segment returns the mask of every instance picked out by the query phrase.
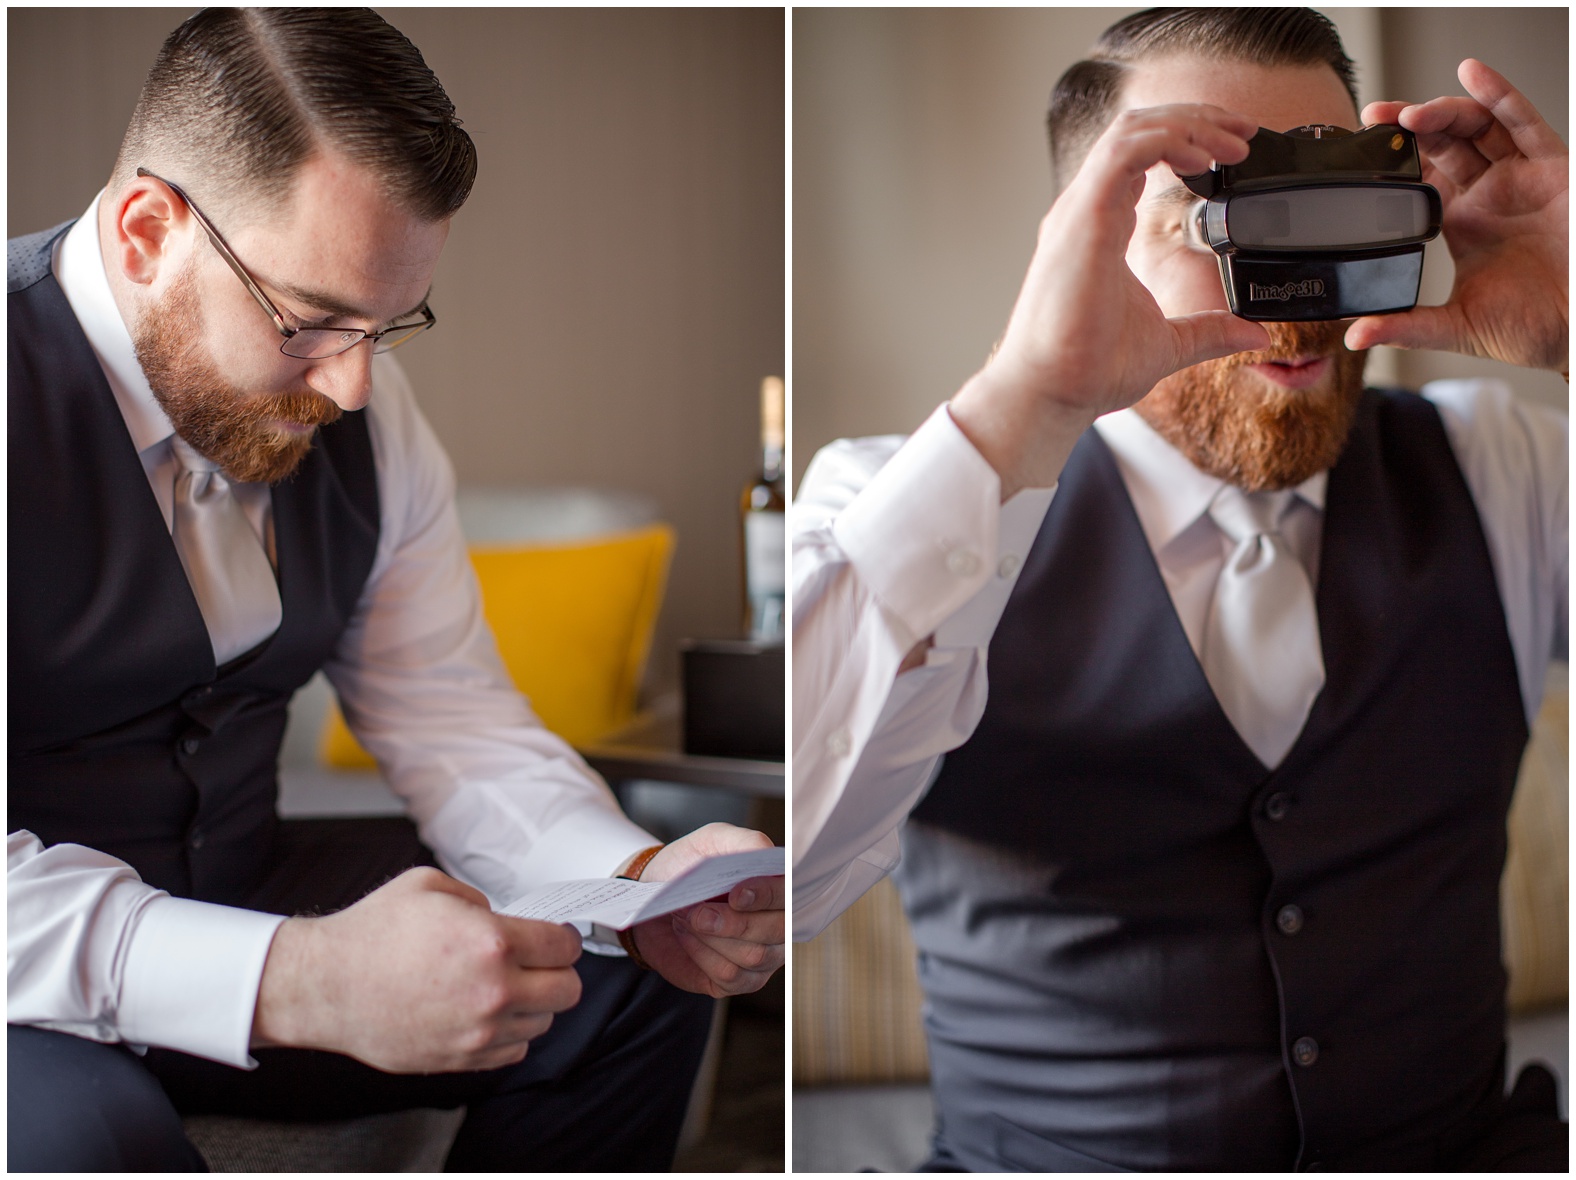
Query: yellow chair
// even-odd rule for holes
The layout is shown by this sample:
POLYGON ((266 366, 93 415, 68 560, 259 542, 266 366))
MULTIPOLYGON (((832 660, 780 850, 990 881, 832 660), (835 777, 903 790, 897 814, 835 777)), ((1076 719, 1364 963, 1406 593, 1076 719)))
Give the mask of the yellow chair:
MULTIPOLYGON (((510 675, 545 725, 574 745, 590 742, 627 724, 633 718, 637 694, 664 588, 676 535, 668 525, 656 524, 628 532, 585 539, 506 545, 473 545, 470 552, 480 585, 484 611, 510 675)), ((373 769, 375 764, 349 731, 335 705, 322 731, 321 760, 338 769, 373 769)))

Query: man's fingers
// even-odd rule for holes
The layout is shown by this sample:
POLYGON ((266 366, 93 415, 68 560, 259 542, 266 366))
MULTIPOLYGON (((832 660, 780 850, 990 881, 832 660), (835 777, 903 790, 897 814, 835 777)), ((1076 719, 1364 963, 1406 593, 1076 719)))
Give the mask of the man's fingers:
POLYGON ((1567 147, 1529 100, 1499 73, 1476 59, 1467 58, 1458 66, 1458 77, 1471 96, 1492 114, 1495 121, 1505 129, 1519 151, 1530 159, 1563 157, 1567 147))
POLYGON ((546 1033, 553 1024, 554 1018, 553 1013, 529 1011, 520 1011, 515 1013, 511 1013, 506 1025, 507 1032, 506 1037, 507 1043, 512 1044, 536 1039, 546 1033))
POLYGON ((1237 163, 1247 156, 1247 141, 1258 128, 1251 119, 1214 107, 1199 105, 1180 105, 1125 111, 1116 118, 1091 151, 1080 179, 1088 183, 1075 185, 1068 191, 1084 193, 1092 204, 1132 203, 1135 182, 1156 164, 1167 163, 1180 175, 1193 175, 1207 170, 1212 162, 1237 163))
POLYGON ((1379 344, 1402 348, 1459 351, 1461 347, 1459 328, 1448 307, 1420 307, 1405 312, 1357 318, 1348 328, 1344 340, 1347 348, 1358 352, 1379 344))
POLYGON ((786 902, 785 879, 782 875, 749 879, 734 886, 729 894, 728 903, 733 909, 745 911, 760 910, 783 910, 786 902))
POLYGON ((693 907, 676 915, 687 927, 700 934, 765 943, 782 943, 785 937, 785 910, 780 906, 772 910, 741 912, 729 906, 708 903, 693 907))
POLYGON ((756 969, 740 965, 708 945, 681 924, 675 923, 673 928, 675 937, 686 953, 712 983, 716 995, 737 995, 759 990, 781 962, 781 948, 777 948, 778 954, 775 964, 765 969, 756 969))
POLYGON ((785 938, 781 925, 777 930, 762 937, 732 938, 706 934, 696 929, 681 917, 674 915, 674 930, 685 932, 737 966, 747 970, 771 972, 782 966, 785 956, 785 938))
POLYGON ((498 915, 494 916, 500 932, 507 941, 512 961, 518 966, 528 968, 567 968, 579 959, 582 947, 580 935, 570 926, 498 915))
POLYGON ((407 870, 382 888, 387 888, 391 885, 397 885, 402 888, 412 888, 430 892, 446 893, 459 898, 471 904, 490 910, 490 905, 485 895, 479 890, 446 874, 435 868, 423 866, 407 870))
POLYGON ((1402 110, 1412 104, 1402 101, 1390 101, 1381 100, 1368 103, 1361 111, 1360 118, 1364 127, 1382 123, 1396 123, 1402 110))
POLYGON ((542 1014, 567 1011, 579 1002, 582 992, 582 983, 578 974, 571 968, 542 969, 538 968, 525 968, 517 978, 514 989, 516 999, 513 1006, 516 1010, 542 1014))
POLYGON ((492 1048, 477 1056, 468 1065, 470 1070, 489 1070, 502 1068, 517 1064, 527 1056, 529 1048, 528 1040, 522 1040, 492 1048))
POLYGON ((1495 159, 1518 152, 1517 147, 1508 129, 1498 120, 1490 109, 1469 96, 1443 96, 1418 104, 1407 105, 1400 113, 1397 122, 1423 139, 1435 140, 1442 137, 1476 144, 1485 156, 1495 159))
POLYGON ((1495 123, 1491 114, 1472 99, 1458 96, 1435 99, 1423 104, 1372 104, 1365 111, 1365 120, 1373 122, 1395 122, 1415 133, 1424 159, 1425 169, 1442 174, 1454 185, 1467 187, 1497 159, 1514 154, 1517 150, 1508 133, 1495 123))
POLYGON ((1417 134, 1420 146, 1434 167, 1458 186, 1466 187, 1494 162, 1521 156, 1533 160, 1562 158, 1566 151, 1564 143, 1526 98, 1499 73, 1473 58, 1462 62, 1457 73, 1470 96, 1446 96, 1419 104, 1389 102, 1371 103, 1362 111, 1365 122, 1396 122, 1417 134))
POLYGON ((1269 334, 1262 325, 1238 317, 1227 311, 1211 310, 1174 318, 1167 321, 1175 333, 1177 361, 1170 371, 1175 371, 1205 361, 1241 352, 1268 348, 1270 344, 1269 334))

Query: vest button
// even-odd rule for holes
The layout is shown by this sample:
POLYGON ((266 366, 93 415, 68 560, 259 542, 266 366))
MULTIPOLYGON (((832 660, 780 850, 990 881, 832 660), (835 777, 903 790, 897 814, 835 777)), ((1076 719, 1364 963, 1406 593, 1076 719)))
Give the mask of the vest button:
POLYGON ((1282 933, 1289 936, 1297 934, 1302 928, 1304 923, 1304 914, 1297 905, 1286 905, 1279 910, 1276 916, 1276 923, 1282 933))
POLYGON ((1264 814, 1273 821, 1281 821, 1289 812, 1291 800, 1290 795, 1284 792, 1275 792, 1266 799, 1264 806, 1264 814))
POLYGON ((205 842, 205 835, 199 827, 194 827, 189 834, 188 842, 191 848, 195 850, 201 849, 205 842))
POLYGON ((1020 558, 1014 554, 1008 554, 1001 559, 998 568, 998 574, 1000 578, 1005 579, 1009 578, 1016 574, 1021 564, 1020 558))
POLYGON ((1304 1067, 1312 1066, 1317 1060, 1319 1053, 1319 1047, 1316 1041, 1310 1037, 1302 1037, 1295 1042, 1292 1049, 1293 1057, 1297 1064, 1304 1067))
POLYGON ((189 756, 195 754, 198 750, 200 746, 200 740, 194 737, 187 737, 181 741, 181 748, 183 752, 189 756))

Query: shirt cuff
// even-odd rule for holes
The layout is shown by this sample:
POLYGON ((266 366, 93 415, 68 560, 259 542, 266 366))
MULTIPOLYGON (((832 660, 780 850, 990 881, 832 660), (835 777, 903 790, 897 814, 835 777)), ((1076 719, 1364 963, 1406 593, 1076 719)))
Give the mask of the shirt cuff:
POLYGON ((838 517, 832 526, 835 540, 881 605, 906 627, 915 641, 935 634, 940 626, 989 585, 1003 591, 982 632, 980 621, 967 628, 986 643, 1047 509, 1054 489, 1033 489, 1018 493, 1005 507, 1000 502, 1000 478, 954 423, 944 404, 919 428, 838 517))
POLYGON ((250 1068, 256 1065, 249 1052, 254 1012, 261 977, 275 931, 284 917, 167 896, 154 899, 144 910, 129 946, 116 1022, 123 1041, 170 1048, 234 1066, 250 1068))
POLYGON ((520 859, 517 876, 522 880, 538 884, 569 880, 609 877, 634 854, 661 842, 619 812, 587 806, 571 813, 540 836, 526 855, 520 859))
POLYGON ((1000 507, 997 546, 990 575, 975 594, 936 628, 934 652, 950 648, 984 648, 988 647, 1041 528, 1056 488, 1025 488, 1000 507))
POLYGON ((517 801, 495 784, 461 786, 423 829, 423 836, 438 853, 440 862, 448 873, 482 890, 496 910, 507 905, 531 889, 558 881, 609 877, 632 855, 660 841, 623 815, 613 804, 587 797, 562 810, 561 816, 541 830, 533 830, 519 820, 517 801))

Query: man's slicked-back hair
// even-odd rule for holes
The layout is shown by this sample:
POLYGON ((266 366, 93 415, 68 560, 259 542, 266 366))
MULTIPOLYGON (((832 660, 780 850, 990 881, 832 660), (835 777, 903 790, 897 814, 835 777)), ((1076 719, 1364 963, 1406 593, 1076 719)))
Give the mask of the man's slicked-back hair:
POLYGON ((1084 60, 1078 61, 1060 77, 1051 95, 1047 117, 1053 177, 1058 193, 1072 180, 1089 149, 1114 116, 1131 64, 1180 52, 1206 58, 1268 66, 1328 65, 1335 73, 1356 105, 1355 69, 1331 20, 1307 8, 1195 8, 1191 9, 1150 9, 1124 18, 1105 31, 1084 60))
POLYGON ((333 150, 375 175, 389 198, 406 211, 431 222, 449 217, 465 202, 475 180, 476 154, 450 99, 414 44, 370 9, 212 8, 195 13, 167 38, 146 80, 117 159, 114 183, 128 183, 139 166, 171 169, 169 177, 227 211, 286 201, 299 168, 319 151, 333 150))

